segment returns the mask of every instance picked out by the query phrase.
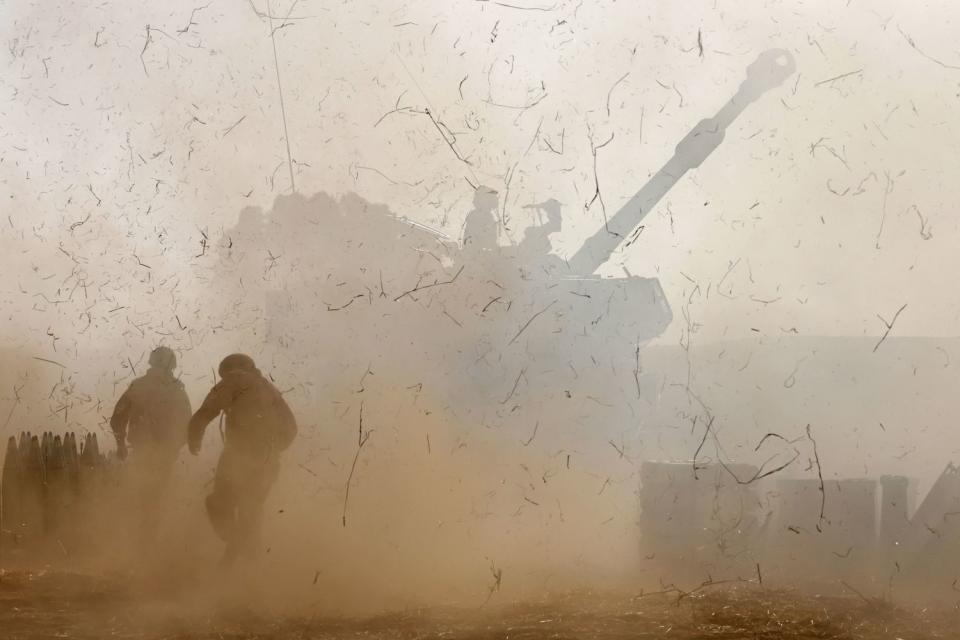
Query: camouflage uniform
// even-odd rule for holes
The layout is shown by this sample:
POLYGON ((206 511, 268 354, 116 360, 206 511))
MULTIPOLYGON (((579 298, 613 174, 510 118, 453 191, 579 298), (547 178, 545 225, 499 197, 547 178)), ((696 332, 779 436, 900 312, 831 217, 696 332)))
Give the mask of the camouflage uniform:
POLYGON ((241 553, 250 554, 258 546, 263 505, 279 471, 279 456, 292 442, 297 430, 295 418, 279 391, 262 375, 248 356, 235 354, 224 359, 220 366, 221 381, 215 385, 191 420, 189 427, 189 445, 192 453, 198 453, 207 424, 222 412, 226 415, 224 448, 216 469, 213 491, 206 499, 207 514, 217 535, 227 543, 224 563, 230 563, 241 553))

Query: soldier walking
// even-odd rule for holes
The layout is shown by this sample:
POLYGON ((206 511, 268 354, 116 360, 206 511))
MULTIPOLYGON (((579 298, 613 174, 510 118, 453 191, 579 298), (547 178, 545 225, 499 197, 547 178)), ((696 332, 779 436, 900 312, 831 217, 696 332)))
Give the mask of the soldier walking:
POLYGON ((132 451, 128 468, 134 479, 139 503, 141 544, 145 546, 152 542, 155 535, 165 491, 172 469, 181 448, 186 443, 187 425, 191 415, 191 406, 183 385, 173 374, 177 363, 175 354, 170 348, 161 346, 153 350, 149 357, 149 369, 144 375, 134 380, 118 400, 110 420, 111 427, 116 439, 118 457, 126 460, 129 447, 132 451))

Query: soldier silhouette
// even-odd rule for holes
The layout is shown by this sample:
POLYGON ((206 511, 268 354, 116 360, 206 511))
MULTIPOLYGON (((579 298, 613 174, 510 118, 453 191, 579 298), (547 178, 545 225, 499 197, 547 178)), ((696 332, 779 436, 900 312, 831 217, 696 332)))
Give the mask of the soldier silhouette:
POLYGON ((128 444, 132 451, 128 468, 138 496, 139 503, 141 544, 149 544, 154 538, 162 507, 162 497, 181 447, 186 443, 187 425, 191 415, 191 406, 183 385, 173 374, 177 362, 175 354, 170 348, 162 346, 153 350, 148 358, 149 370, 142 376, 135 379, 117 401, 110 422, 116 440, 118 456, 122 459, 128 458, 128 444))
POLYGON ((552 233, 560 231, 562 222, 561 203, 552 198, 544 202, 525 206, 524 209, 534 209, 546 213, 546 221, 541 224, 528 227, 523 238, 518 247, 518 254, 522 264, 539 276, 541 270, 548 275, 562 266, 563 261, 551 253, 552 247, 549 237, 552 233))
POLYGON ((463 245, 464 251, 472 253, 490 252, 496 250, 498 246, 498 225, 495 213, 498 205, 498 193, 494 190, 481 185, 475 191, 473 203, 474 207, 467 215, 464 226, 463 245))
POLYGON ((230 567, 239 556, 250 556, 258 546, 263 509, 268 493, 278 474, 280 453, 289 447, 298 431, 295 418, 281 394, 259 371, 250 357, 243 354, 231 354, 220 363, 219 370, 221 381, 214 386, 190 421, 188 441, 191 454, 199 453, 205 429, 209 422, 222 412, 226 417, 224 446, 216 469, 213 490, 206 500, 206 510, 214 531, 227 544, 221 565, 230 567))

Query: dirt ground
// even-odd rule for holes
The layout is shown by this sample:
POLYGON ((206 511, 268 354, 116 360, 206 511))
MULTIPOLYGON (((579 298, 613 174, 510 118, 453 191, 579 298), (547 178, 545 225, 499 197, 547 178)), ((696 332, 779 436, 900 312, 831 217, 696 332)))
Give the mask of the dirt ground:
POLYGON ((72 573, 15 572, 0 574, 0 637, 6 640, 61 638, 181 639, 186 640, 349 638, 452 639, 573 639, 665 638, 692 639, 882 639, 958 638, 960 615, 950 607, 931 608, 903 607, 861 596, 823 597, 723 584, 680 598, 675 594, 656 594, 640 598, 620 598, 588 593, 569 594, 546 601, 504 605, 491 600, 485 607, 407 610, 366 617, 343 617, 271 614, 234 603, 230 598, 142 588, 121 576, 91 576, 72 573))

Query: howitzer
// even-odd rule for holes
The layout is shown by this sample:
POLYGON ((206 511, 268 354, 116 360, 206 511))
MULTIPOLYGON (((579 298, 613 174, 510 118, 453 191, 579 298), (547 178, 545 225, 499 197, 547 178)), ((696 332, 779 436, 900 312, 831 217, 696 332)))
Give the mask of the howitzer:
POLYGON ((782 48, 764 51, 747 70, 747 77, 735 94, 714 117, 702 120, 679 142, 673 156, 634 196, 606 221, 604 227, 590 237, 568 261, 574 273, 590 274, 600 267, 627 238, 649 212, 687 171, 698 167, 723 141, 726 129, 747 106, 768 91, 778 86, 795 71, 795 63, 791 54, 782 48))

